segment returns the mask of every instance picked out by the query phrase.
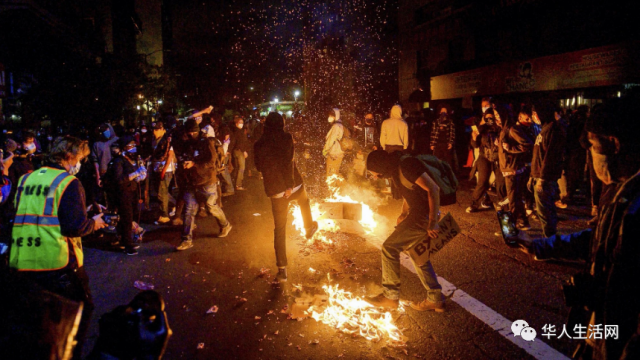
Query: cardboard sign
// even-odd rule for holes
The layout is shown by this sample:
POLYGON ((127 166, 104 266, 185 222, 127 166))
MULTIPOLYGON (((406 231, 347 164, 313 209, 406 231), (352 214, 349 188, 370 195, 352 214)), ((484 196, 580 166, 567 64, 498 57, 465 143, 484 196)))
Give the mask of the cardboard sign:
POLYGON ((408 253, 418 266, 425 264, 430 258, 434 254, 440 250, 456 236, 460 233, 460 229, 458 225, 451 214, 447 212, 447 215, 440 220, 439 225, 440 230, 438 236, 435 238, 428 237, 407 250, 408 253))

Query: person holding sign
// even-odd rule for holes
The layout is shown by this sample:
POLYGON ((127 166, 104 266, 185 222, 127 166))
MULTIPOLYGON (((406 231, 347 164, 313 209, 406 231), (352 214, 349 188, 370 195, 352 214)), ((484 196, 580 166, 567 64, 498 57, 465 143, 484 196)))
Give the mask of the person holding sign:
MULTIPOLYGON (((412 157, 404 157, 399 153, 388 153, 383 150, 377 150, 370 153, 367 159, 367 167, 373 178, 390 178, 403 198, 402 211, 398 219, 396 229, 386 240, 382 246, 382 279, 383 293, 375 297, 369 297, 365 300, 375 306, 391 309, 397 308, 399 303, 400 273, 400 253, 411 248, 416 244, 428 238, 436 238, 439 232, 438 219, 440 203, 440 188, 430 175, 427 166, 419 159, 412 157)), ((444 299, 441 293, 441 287, 430 261, 420 265, 412 258, 418 276, 428 292, 427 298, 420 303, 410 305, 414 309, 420 311, 434 310, 442 313, 445 309, 444 299)))

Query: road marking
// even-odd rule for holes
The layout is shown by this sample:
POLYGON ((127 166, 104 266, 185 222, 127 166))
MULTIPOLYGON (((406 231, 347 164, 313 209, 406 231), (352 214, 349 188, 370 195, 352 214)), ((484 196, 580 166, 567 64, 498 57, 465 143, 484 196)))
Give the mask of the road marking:
MULTIPOLYGON (((537 359, 544 360, 550 359, 557 360, 568 360, 568 357, 550 346, 539 339, 531 342, 527 342, 520 337, 513 336, 511 329, 512 322, 495 311, 446 280, 441 277, 437 278, 442 287, 443 295, 450 296, 453 301, 487 325, 498 332, 499 334, 537 359)), ((414 274, 417 273, 408 255, 401 253, 401 264, 414 274)), ((380 250, 382 242, 369 236, 368 235, 367 240, 380 250)))

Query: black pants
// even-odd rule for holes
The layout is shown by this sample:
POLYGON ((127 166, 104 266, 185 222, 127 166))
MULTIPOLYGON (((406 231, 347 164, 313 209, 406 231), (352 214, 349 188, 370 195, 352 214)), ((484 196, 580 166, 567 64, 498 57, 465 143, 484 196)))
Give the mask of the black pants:
POLYGON ((83 266, 76 269, 67 269, 54 271, 32 272, 23 272, 23 274, 48 291, 52 292, 74 301, 83 302, 84 305, 81 319, 76 337, 78 342, 74 350, 73 359, 81 359, 82 349, 89 327, 92 314, 95 307, 89 285, 88 277, 83 266))
POLYGON ((278 267, 283 267, 288 265, 286 253, 286 238, 287 216, 290 201, 296 201, 300 207, 306 232, 307 231, 312 228, 313 219, 312 218, 308 196, 304 187, 304 186, 287 198, 271 198, 272 208, 274 220, 274 245, 278 267))
POLYGON ((492 162, 482 155, 476 160, 476 167, 478 175, 477 184, 472 196, 472 207, 478 208, 481 204, 481 202, 490 186, 490 176, 493 171, 495 174, 495 183, 500 202, 506 196, 505 189, 504 178, 499 168, 498 162, 492 162))
POLYGON ((133 228, 132 230, 133 223, 139 216, 139 193, 136 191, 121 191, 112 191, 108 194, 112 200, 109 204, 114 204, 114 209, 116 210, 120 217, 117 227, 117 232, 120 237, 121 243, 126 246, 133 246, 133 228))
POLYGON ((565 171, 566 175, 567 187, 567 200, 572 201, 575 193, 576 189, 582 188, 583 179, 586 160, 586 153, 584 149, 580 148, 581 149, 576 149, 569 152, 567 162, 567 166, 565 171))
POLYGON ((509 210, 512 214, 512 218, 514 221, 519 220, 526 220, 526 214, 523 201, 524 192, 526 191, 526 186, 528 179, 528 174, 524 173, 514 175, 505 177, 505 181, 507 190, 507 196, 509 200, 509 210))

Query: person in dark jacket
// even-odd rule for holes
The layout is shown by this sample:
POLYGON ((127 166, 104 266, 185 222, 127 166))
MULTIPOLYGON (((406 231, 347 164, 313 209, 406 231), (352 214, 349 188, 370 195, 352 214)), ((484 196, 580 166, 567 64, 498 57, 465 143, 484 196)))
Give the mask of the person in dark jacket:
POLYGON ((533 114, 531 106, 526 105, 522 107, 518 116, 518 121, 514 126, 505 128, 501 133, 499 141, 502 145, 503 150, 499 153, 505 158, 500 160, 501 166, 501 170, 505 179, 507 194, 509 201, 509 209, 512 214, 514 220, 518 220, 516 226, 521 230, 529 230, 530 226, 526 214, 524 207, 524 194, 529 176, 527 165, 528 159, 530 159, 532 150, 534 145, 534 140, 529 129, 533 124, 533 114))
MULTIPOLYGON (((504 178, 499 168, 498 155, 498 140, 501 128, 497 125, 493 109, 487 109, 483 118, 484 124, 479 127, 477 133, 472 133, 471 147, 480 149, 478 158, 476 161, 476 166, 478 174, 477 184, 472 196, 472 205, 466 209, 466 213, 472 213, 481 209, 487 209, 491 207, 484 204, 483 200, 489 188, 489 182, 492 171, 495 173, 496 188, 499 192, 503 192, 504 184, 504 178)), ((504 194, 499 194, 500 199, 504 199, 504 194)))
POLYGON ((635 124, 640 108, 640 102, 636 99, 613 99, 606 103, 594 107, 592 115, 585 123, 597 177, 606 185, 606 193, 602 199, 597 227, 593 230, 586 230, 568 235, 557 235, 531 241, 521 234, 521 247, 538 260, 562 259, 586 261, 584 270, 573 277, 574 281, 565 287, 577 296, 574 302, 567 304, 572 307, 569 319, 573 319, 573 324, 568 324, 569 331, 579 324, 588 331, 598 328, 606 334, 608 328, 616 328, 616 336, 590 336, 579 344, 576 358, 587 359, 640 359, 639 347, 640 335, 639 321, 640 315, 640 242, 640 156, 639 129, 635 124))
POLYGON ((141 197, 139 183, 145 180, 147 175, 147 170, 136 162, 137 154, 137 147, 134 138, 127 135, 120 139, 121 154, 113 159, 110 163, 105 178, 105 189, 108 197, 109 209, 117 212, 120 217, 117 227, 118 240, 112 244, 123 248, 127 255, 137 255, 141 243, 134 240, 134 228, 136 235, 140 235, 143 231, 134 220, 139 217, 139 201, 141 197))
POLYGON ((431 137, 430 147, 434 154, 438 159, 448 162, 453 168, 453 154, 455 143, 455 125, 449 111, 448 106, 441 105, 439 108, 438 117, 434 122, 431 137))
POLYGON ((232 154, 236 161, 236 166, 235 171, 237 171, 236 184, 236 190, 245 190, 243 183, 246 160, 250 147, 250 143, 244 129, 244 122, 241 116, 234 119, 235 128, 232 130, 231 137, 231 142, 229 146, 229 152, 232 154))
POLYGON ((558 218, 555 203, 557 183, 562 173, 562 166, 564 158, 564 150, 566 142, 566 134, 561 124, 557 121, 560 117, 555 117, 550 109, 545 108, 537 111, 542 121, 548 121, 542 128, 541 132, 536 139, 533 150, 533 157, 531 174, 529 182, 529 187, 534 194, 537 214, 543 228, 544 237, 549 237, 556 234, 558 218))
POLYGON ((287 281, 286 233, 288 206, 291 201, 296 201, 300 207, 305 227, 305 236, 310 240, 318 229, 318 223, 313 221, 308 196, 304 187, 302 179, 294 160, 294 147, 292 135, 284 131, 284 120, 281 115, 275 112, 271 112, 265 121, 264 132, 260 140, 254 145, 256 168, 263 174, 265 193, 271 199, 274 222, 274 244, 278 269, 277 280, 281 282, 287 281))
POLYGON ((586 105, 581 105, 573 115, 570 120, 567 132, 567 142, 566 146, 567 156, 564 169, 566 184, 566 193, 561 194, 563 204, 569 204, 573 202, 573 198, 577 189, 582 189, 582 181, 584 174, 584 170, 587 159, 586 150, 580 145, 580 137, 584 130, 585 124, 590 114, 590 108, 586 105))
MULTIPOLYGON (((55 222, 59 224, 59 230, 54 226, 45 228, 38 224, 39 235, 35 240, 42 242, 31 247, 25 239, 24 246, 17 242, 10 248, 10 266, 21 276, 33 281, 44 289, 74 301, 83 303, 83 310, 76 338, 77 344, 74 350, 74 359, 81 359, 82 346, 90 325, 94 304, 85 267, 81 239, 106 226, 102 218, 103 214, 99 214, 90 219, 87 215, 84 190, 81 183, 73 176, 69 176, 57 184, 65 186, 60 195, 58 205, 50 209, 56 213, 55 222), (22 257, 23 250, 27 253, 37 249, 41 252, 35 267, 27 257, 22 257), (59 269, 57 264, 49 264, 51 259, 65 258, 62 254, 66 254, 66 264, 59 269), (45 261, 49 252, 59 253, 60 255, 45 261), (55 238, 58 231, 62 238, 55 238), (54 269, 45 269, 50 266, 54 269)), ((50 170, 57 172, 61 170, 71 175, 77 174, 81 167, 81 162, 89 153, 89 148, 86 142, 74 137, 59 137, 54 142, 45 167, 39 170, 31 180, 37 180, 37 174, 44 174, 50 170)), ((17 210, 26 209, 22 205, 35 204, 34 200, 41 192, 26 193, 23 186, 19 185, 15 201, 17 210)), ((15 218, 12 237, 19 240, 23 238, 21 234, 26 226, 30 225, 27 217, 15 218)), ((26 175, 21 179, 20 184, 29 184, 27 177, 32 175, 26 175)), ((57 197, 57 191, 53 191, 48 195, 57 197)), ((34 209, 26 208, 30 212, 34 209)))
POLYGON ((226 237, 232 228, 224 213, 217 203, 218 192, 217 187, 217 169, 219 165, 216 149, 215 140, 201 135, 200 127, 194 119, 187 119, 184 130, 187 135, 186 139, 182 145, 178 156, 179 162, 176 177, 182 192, 185 205, 184 210, 184 224, 181 244, 175 249, 179 251, 186 250, 193 247, 193 230, 195 226, 195 217, 198 211, 198 201, 204 203, 207 211, 217 220, 220 230, 218 237, 226 237))

